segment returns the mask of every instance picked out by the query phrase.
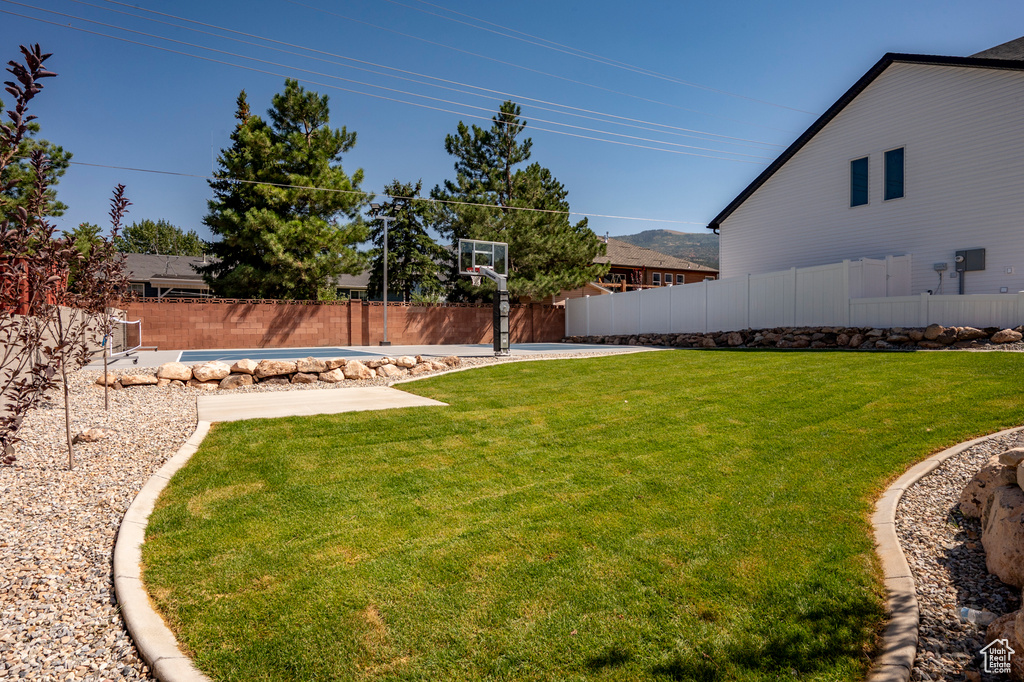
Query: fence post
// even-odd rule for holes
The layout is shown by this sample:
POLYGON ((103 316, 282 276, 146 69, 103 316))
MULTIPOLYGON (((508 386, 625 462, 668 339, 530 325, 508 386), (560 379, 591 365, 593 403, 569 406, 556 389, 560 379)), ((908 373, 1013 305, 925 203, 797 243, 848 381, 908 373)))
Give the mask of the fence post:
POLYGON ((746 311, 744 327, 746 329, 750 329, 750 322, 751 294, 750 287, 751 277, 750 273, 747 273, 746 278, 746 299, 745 304, 746 311))
POLYGON ((797 282, 797 267, 791 267, 790 272, 792 299, 791 317, 784 326, 794 327, 797 323, 798 291, 797 282))
POLYGON ((591 336, 590 327, 590 295, 585 295, 584 302, 585 330, 586 336, 591 336))
POLYGON ((851 318, 850 308, 851 304, 850 291, 850 259, 844 259, 842 263, 842 298, 845 302, 842 313, 843 317, 842 323, 844 327, 849 327, 851 318))
POLYGON ((925 327, 929 325, 929 303, 930 297, 927 291, 921 293, 921 302, 919 308, 919 315, 918 326, 925 327))

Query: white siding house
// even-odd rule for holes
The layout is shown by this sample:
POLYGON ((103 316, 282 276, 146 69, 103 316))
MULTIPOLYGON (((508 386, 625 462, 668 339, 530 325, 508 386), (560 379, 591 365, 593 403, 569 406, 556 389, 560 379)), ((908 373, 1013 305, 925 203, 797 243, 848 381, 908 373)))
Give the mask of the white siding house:
POLYGON ((847 259, 910 255, 912 263, 910 293, 958 294, 961 278, 968 294, 1024 291, 1024 60, 1024 38, 969 58, 887 54, 738 197, 707 227, 720 232, 721 275, 726 278, 834 263, 847 259), (954 256, 958 250, 985 249, 985 270, 955 274, 954 256), (947 263, 941 278, 934 265, 947 263), (866 167, 867 186, 858 184, 866 167))

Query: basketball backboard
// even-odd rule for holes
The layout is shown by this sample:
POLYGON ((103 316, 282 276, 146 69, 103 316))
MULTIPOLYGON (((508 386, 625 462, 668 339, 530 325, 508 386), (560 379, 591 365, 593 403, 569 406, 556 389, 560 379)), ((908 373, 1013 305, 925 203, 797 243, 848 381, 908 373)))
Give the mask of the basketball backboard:
POLYGON ((479 274, 479 268, 483 267, 490 268, 499 275, 508 276, 508 248, 506 243, 466 239, 459 239, 459 274, 471 276, 479 274))

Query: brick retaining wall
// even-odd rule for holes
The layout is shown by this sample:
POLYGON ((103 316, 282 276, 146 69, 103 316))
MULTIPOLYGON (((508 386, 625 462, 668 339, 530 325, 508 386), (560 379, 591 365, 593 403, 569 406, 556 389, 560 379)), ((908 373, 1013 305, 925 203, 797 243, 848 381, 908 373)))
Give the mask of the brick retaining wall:
MULTIPOLYGON (((189 299, 169 300, 143 299, 126 305, 129 320, 142 319, 142 345, 168 350, 223 348, 304 347, 376 345, 383 339, 383 304, 357 301, 338 303, 255 302, 227 300, 218 301, 189 299)), ((388 303, 388 337, 393 345, 492 343, 492 306, 438 306, 388 303)), ((532 304, 512 306, 510 313, 511 342, 518 343, 561 341, 565 333, 565 308, 532 304)))

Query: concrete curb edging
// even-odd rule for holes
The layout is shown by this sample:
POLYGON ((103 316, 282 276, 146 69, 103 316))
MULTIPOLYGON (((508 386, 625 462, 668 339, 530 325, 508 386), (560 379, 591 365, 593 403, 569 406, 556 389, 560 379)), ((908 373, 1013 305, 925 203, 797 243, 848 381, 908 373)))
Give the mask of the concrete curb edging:
POLYGON ((1024 427, 1015 427, 967 441, 946 449, 916 464, 891 484, 877 501, 871 520, 876 546, 876 552, 881 563, 887 595, 886 608, 889 614, 889 621, 883 633, 882 652, 873 662, 867 678, 870 682, 909 682, 918 645, 920 611, 916 596, 916 585, 896 532, 895 523, 896 509, 905 491, 934 470, 944 461, 985 440, 1022 431, 1024 427))
POLYGON ((141 578, 141 550, 149 517, 159 496, 174 474, 186 464, 210 430, 211 422, 199 421, 192 435, 164 465, 151 476, 130 505, 121 523, 115 543, 113 558, 113 568, 115 593, 123 619, 139 653, 157 679, 167 682, 211 682, 179 648, 176 638, 153 607, 141 578))

